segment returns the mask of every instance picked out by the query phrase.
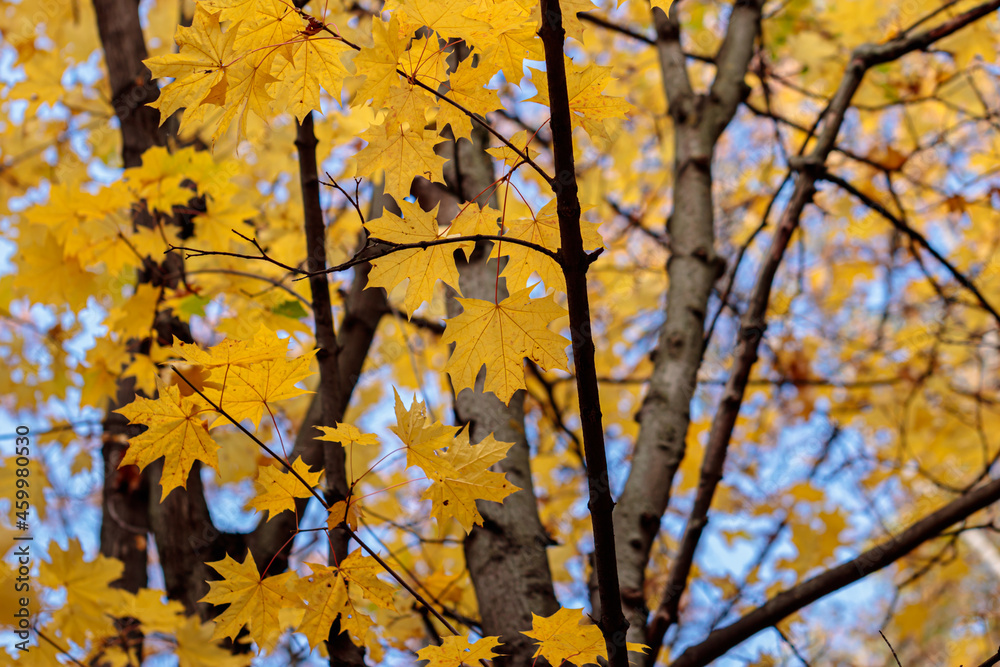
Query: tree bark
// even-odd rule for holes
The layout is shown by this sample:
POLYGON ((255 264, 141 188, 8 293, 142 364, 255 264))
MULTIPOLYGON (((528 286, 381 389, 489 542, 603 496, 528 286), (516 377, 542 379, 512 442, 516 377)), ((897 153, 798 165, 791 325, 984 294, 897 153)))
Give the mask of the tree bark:
POLYGON ((761 2, 741 0, 735 4, 725 39, 716 58, 717 74, 708 94, 695 93, 691 87, 680 42, 675 8, 669 17, 657 8, 654 13, 662 80, 674 128, 675 149, 673 207, 667 222, 671 254, 667 264, 668 288, 665 319, 660 331, 647 393, 637 417, 640 426, 625 487, 615 511, 615 530, 623 604, 630 626, 629 641, 644 642, 647 611, 644 587, 645 569, 663 515, 669 503, 675 475, 685 455, 691 403, 705 350, 704 338, 705 320, 712 288, 724 271, 725 262, 715 251, 713 184, 711 169, 716 143, 748 91, 744 80, 759 30, 761 2))
MULTIPOLYGON (((497 440, 514 443, 498 467, 519 490, 501 503, 479 502, 477 506, 483 518, 483 525, 474 527, 465 540, 465 558, 477 597, 484 636, 501 636, 503 656, 493 660, 498 667, 528 667, 534 663, 535 642, 520 632, 532 627, 532 613, 547 616, 558 610, 546 550, 552 542, 540 522, 530 469, 530 449, 524 425, 524 391, 517 392, 506 406, 494 394, 481 391, 486 373, 479 373, 476 390, 465 389, 455 397, 455 411, 457 422, 468 425, 470 440, 476 444, 492 432, 497 440)), ((445 193, 422 180, 417 187, 422 206, 429 209, 440 200, 439 218, 449 223, 458 212, 456 193, 463 202, 475 201, 482 205, 497 204, 496 191, 489 188, 494 181, 492 158, 484 150, 489 147, 489 134, 478 126, 473 129, 471 142, 463 140, 444 143, 446 156, 445 177, 452 193, 445 193)), ((491 300, 508 296, 504 281, 497 287, 497 262, 489 260, 492 243, 479 243, 468 262, 460 251, 455 253, 464 297, 491 300)), ((462 308, 450 294, 446 305, 449 317, 459 314, 462 308)))

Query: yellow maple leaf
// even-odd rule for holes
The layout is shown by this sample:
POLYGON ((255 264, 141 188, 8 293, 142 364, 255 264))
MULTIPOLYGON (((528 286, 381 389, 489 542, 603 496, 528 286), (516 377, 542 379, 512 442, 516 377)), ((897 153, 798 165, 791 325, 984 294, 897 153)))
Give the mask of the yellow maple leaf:
POLYGON ((68 546, 65 550, 53 544, 49 552, 50 562, 40 562, 38 582, 43 586, 54 589, 65 588, 66 600, 58 611, 60 635, 78 641, 115 632, 110 616, 120 610, 125 600, 121 591, 110 586, 125 570, 121 561, 98 554, 93 560, 85 561, 83 551, 78 540, 70 538, 68 546))
POLYGON ((292 57, 275 66, 271 73, 280 82, 275 90, 276 98, 282 100, 288 110, 300 120, 313 110, 320 110, 320 87, 324 89, 336 100, 340 99, 343 83, 349 72, 343 61, 345 54, 354 54, 353 50, 341 41, 324 33, 306 38, 299 38, 291 44, 292 57))
POLYGON ((269 650, 274 648, 283 629, 277 616, 282 609, 295 607, 300 601, 298 595, 288 585, 294 581, 295 573, 291 572, 262 579, 252 554, 248 552, 242 565, 228 554, 223 560, 205 563, 213 568, 224 578, 220 581, 209 581, 210 590, 200 601, 230 606, 217 617, 213 640, 225 637, 235 638, 245 624, 252 640, 257 643, 260 649, 269 650))
POLYGON ((136 389, 148 395, 155 395, 157 390, 157 380, 159 376, 159 369, 149 355, 133 353, 130 361, 126 367, 121 373, 122 378, 134 378, 136 389))
MULTIPOLYGON (((606 642, 599 628, 595 625, 582 623, 584 617, 582 609, 573 609, 561 608, 549 617, 542 617, 532 613, 532 630, 521 633, 539 641, 539 646, 533 657, 543 657, 555 666, 565 662, 576 665, 598 664, 598 658, 607 659, 606 642)), ((644 652, 649 649, 645 645, 629 642, 625 645, 628 651, 644 652)))
MULTIPOLYGON (((435 245, 430 247, 398 250, 384 257, 372 261, 372 269, 368 277, 368 285, 384 287, 389 292, 404 280, 408 280, 404 301, 404 309, 409 317, 423 302, 432 300, 435 283, 440 280, 459 290, 459 278, 454 259, 454 250, 461 248, 469 253, 475 244, 471 242, 435 245)), ((401 201, 399 205, 404 217, 400 217, 390 211, 385 211, 381 217, 366 222, 365 226, 373 238, 396 243, 413 243, 438 240, 446 235, 437 226, 437 206, 431 211, 424 211, 418 203, 401 201)))
MULTIPOLYGON (((257 427, 266 408, 269 414, 273 414, 272 405, 278 401, 313 392, 306 389, 295 386, 311 375, 310 362, 317 349, 293 359, 268 359, 249 366, 235 365, 215 367, 209 376, 209 380, 215 387, 206 382, 205 395, 237 422, 248 419, 257 427)), ((212 425, 228 423, 228 419, 221 414, 212 425)))
POLYGON ((428 423, 424 403, 412 399, 410 409, 405 408, 398 393, 394 387, 394 408, 398 425, 390 428, 397 435, 407 448, 407 466, 420 465, 423 460, 432 456, 435 450, 449 446, 453 441, 458 428, 442 424, 438 422, 428 423))
POLYGON ((387 125, 373 125, 360 136, 369 144, 357 154, 357 176, 372 177, 381 169, 385 172, 384 189, 398 202, 403 202, 409 194, 411 183, 415 177, 422 176, 431 181, 443 182, 443 166, 447 159, 434 153, 434 146, 442 141, 439 135, 424 139, 423 128, 416 130, 402 125, 395 127, 387 125))
POLYGON ((470 642, 467 635, 444 637, 441 646, 431 645, 419 650, 416 656, 421 660, 429 661, 425 667, 458 667, 462 665, 475 665, 481 660, 489 660, 499 655, 492 650, 501 644, 498 636, 484 637, 474 642, 470 642))
POLYGON ((305 615, 297 630, 305 634, 312 648, 327 639, 334 620, 341 617, 341 627, 359 639, 363 639, 372 622, 370 617, 358 609, 352 600, 348 589, 384 609, 395 610, 393 601, 394 587, 376 577, 383 570, 375 560, 355 551, 347 556, 338 566, 330 566, 307 562, 312 574, 300 578, 295 584, 295 589, 308 604, 305 615))
POLYGON ((342 423, 334 427, 318 426, 315 427, 323 432, 323 435, 314 437, 318 440, 332 442, 339 442, 345 448, 351 445, 360 445, 365 446, 378 444, 378 439, 376 435, 361 432, 358 428, 350 424, 342 423))
POLYGON ((124 599, 120 612, 121 616, 139 619, 144 632, 172 633, 180 627, 185 620, 184 607, 179 601, 166 599, 164 591, 142 588, 135 594, 123 590, 122 595, 124 599))
POLYGON ((133 338, 141 339, 149 336, 153 328, 157 314, 157 309, 163 297, 163 288, 144 283, 136 286, 135 293, 123 303, 110 309, 108 316, 111 329, 119 334, 122 340, 133 338))
POLYGON ((674 1, 675 0, 650 0, 650 4, 652 7, 661 9, 667 15, 674 1))
POLYGON ((78 255, 93 241, 91 237, 96 222, 128 206, 132 199, 125 189, 120 187, 102 189, 98 194, 92 194, 83 189, 80 177, 71 181, 51 186, 48 203, 33 206, 25 210, 24 220, 49 228, 59 243, 63 244, 66 254, 78 255))
MULTIPOLYGON (((448 230, 450 234, 461 236, 486 235, 498 235, 500 231, 502 212, 488 205, 481 207, 477 202, 467 202, 452 222, 448 230)), ((472 255, 468 249, 463 249, 467 259, 472 255)))
MULTIPOLYGON (((509 259, 501 275, 506 278, 509 289, 522 289, 531 281, 532 273, 537 273, 547 288, 551 287, 558 291, 565 291, 565 280, 561 268, 552 258, 519 244, 509 243, 494 244, 492 256, 507 255, 509 259)), ((535 216, 505 222, 503 236, 527 241, 554 251, 561 249, 561 240, 555 199, 551 199, 535 216)), ((580 226, 585 250, 592 251, 605 245, 596 224, 581 220, 580 226)), ((593 206, 582 206, 584 212, 593 206)))
POLYGON ((186 488, 186 481, 195 460, 199 460, 217 469, 217 445, 209 434, 203 420, 206 412, 202 403, 180 395, 179 387, 167 386, 157 377, 156 382, 159 395, 157 399, 138 397, 131 403, 115 411, 123 415, 133 424, 141 424, 149 427, 144 433, 129 439, 129 446, 119 466, 134 464, 143 469, 157 459, 164 457, 163 471, 161 477, 162 492, 161 501, 176 487, 186 488))
POLYGON ((178 26, 175 38, 179 52, 146 59, 144 62, 151 71, 153 78, 173 77, 174 81, 163 87, 157 100, 150 105, 160 111, 161 124, 179 109, 185 108, 180 127, 181 131, 203 120, 207 107, 202 105, 213 104, 219 88, 226 90, 226 66, 235 59, 234 42, 238 30, 232 29, 222 33, 219 14, 209 13, 200 2, 196 7, 191 27, 178 26))
POLYGON ((399 14, 402 22, 413 30, 426 26, 446 38, 458 38, 467 39, 488 27, 482 22, 465 14, 475 8, 477 3, 471 0, 390 0, 385 3, 384 10, 399 14))
POLYGON ((307 25, 305 20, 292 5, 282 0, 207 0, 197 3, 212 13, 218 13, 221 20, 230 22, 227 31, 235 33, 234 47, 254 68, 269 61, 278 54, 290 59, 290 45, 307 25))
POLYGON ((194 219, 195 235, 199 242, 198 246, 213 250, 229 251, 234 242, 239 240, 232 230, 239 230, 248 226, 244 223, 258 215, 258 209, 253 206, 236 202, 233 198, 234 193, 230 192, 206 200, 206 211, 197 215, 194 219))
POLYGON ((32 303, 59 305, 67 304, 76 312, 86 307, 88 296, 100 291, 103 281, 98 281, 98 276, 86 270, 77 257, 65 255, 64 247, 51 232, 33 225, 30 232, 20 239, 16 260, 17 268, 13 277, 13 287, 17 289, 19 296, 30 296, 32 303))
MULTIPOLYGON (((606 121, 615 118, 625 119, 628 112, 632 110, 632 105, 624 98, 605 96, 602 91, 612 81, 611 74, 612 68, 593 64, 581 67, 565 56, 568 95, 573 128, 581 127, 594 139, 599 138, 610 142, 606 121)), ((532 72, 532 81, 538 89, 536 95, 528 100, 548 107, 550 103, 546 73, 529 67, 532 72)))
MULTIPOLYGON (((335 568, 309 562, 305 564, 313 571, 299 581, 298 590, 307 604, 305 615, 296 630, 305 635, 312 649, 327 639, 333 622, 342 614, 348 619, 353 609, 349 609, 349 597, 347 589, 335 568)), ((342 621, 342 627, 347 625, 342 621)))
POLYGON ((211 621, 202 624, 197 616, 186 617, 184 624, 175 632, 176 642, 176 653, 180 667, 243 667, 250 664, 250 656, 235 655, 212 641, 214 625, 211 621))
POLYGON ((503 459, 513 443, 497 442, 491 434, 476 446, 471 445, 464 430, 462 437, 454 439, 444 454, 424 458, 420 464, 432 483, 421 497, 432 501, 432 514, 441 524, 449 518, 455 518, 467 533, 475 525, 482 525, 482 517, 476 506, 477 499, 498 502, 520 489, 507 480, 503 473, 490 471, 489 467, 503 459))
POLYGON ((171 351, 193 364, 209 368, 232 365, 248 367, 261 362, 286 357, 289 339, 280 339, 275 332, 265 326, 261 325, 251 340, 224 339, 219 343, 205 351, 196 344, 189 344, 175 339, 171 351))
MULTIPOLYGON (((563 19, 563 26, 566 32, 567 37, 572 37, 582 44, 584 27, 583 23, 578 16, 579 13, 589 11, 597 8, 592 0, 560 0, 560 7, 562 11, 563 19)), ((532 16, 535 21, 537 26, 541 26, 541 20, 540 3, 532 3, 532 16)))
MULTIPOLYGON (((474 67, 470 57, 459 64, 458 68, 450 76, 447 82, 447 97, 462 106, 467 110, 482 116, 501 107, 497 91, 486 88, 493 74, 490 68, 481 63, 474 67)), ((442 102, 437 118, 438 128, 449 124, 456 139, 470 138, 472 130, 472 122, 469 115, 450 104, 442 102)))
POLYGON ((555 302, 550 294, 534 300, 530 296, 531 287, 513 293, 499 303, 475 299, 457 298, 464 310, 461 314, 446 321, 446 328, 442 338, 442 345, 455 343, 455 347, 445 368, 452 378, 456 393, 466 388, 475 388, 476 378, 482 367, 486 366, 484 390, 494 393, 506 404, 516 391, 524 388, 523 358, 528 358, 547 369, 567 369, 566 339, 548 329, 548 325, 555 319, 564 315, 566 311, 555 302))
POLYGON ((505 144, 501 146, 486 149, 486 152, 504 162, 505 166, 509 169, 522 162, 522 153, 533 159, 538 154, 537 150, 527 146, 529 136, 526 130, 522 130, 511 136, 508 140, 511 146, 518 149, 520 153, 513 150, 505 144))
POLYGON ((523 2, 516 0, 487 0, 478 7, 467 11, 483 21, 487 29, 472 35, 469 41, 483 51, 482 65, 490 68, 492 74, 499 69, 510 83, 519 84, 524 75, 523 63, 525 59, 532 60, 544 60, 544 51, 542 43, 537 34, 539 25, 523 2))
POLYGON ((219 119, 217 127, 212 137, 213 143, 223 136, 234 119, 238 117, 237 139, 245 137, 248 116, 251 111, 260 119, 267 119, 270 114, 270 108, 274 99, 269 90, 278 80, 269 71, 276 56, 273 51, 266 49, 262 53, 270 53, 269 59, 260 63, 254 63, 247 59, 239 60, 228 68, 226 80, 225 95, 212 101, 225 107, 225 111, 219 119))
POLYGON ((279 465, 273 464, 259 467, 256 483, 257 493, 249 502, 248 506, 258 511, 268 511, 268 520, 285 511, 295 509, 295 498, 307 498, 313 495, 310 489, 318 485, 324 470, 311 472, 308 465, 299 457, 292 463, 292 469, 310 485, 306 487, 300 479, 279 465))
POLYGON ((426 128, 428 113, 433 106, 434 102, 423 89, 410 85, 391 85, 386 101, 388 113, 384 123, 387 130, 403 127, 413 131, 423 137, 428 133, 426 128))
POLYGON ((364 517, 364 513, 361 507, 361 502, 359 498, 352 496, 346 501, 337 501, 329 509, 327 522, 329 530, 334 530, 342 524, 346 523, 351 530, 357 530, 359 521, 364 517))
POLYGON ((410 34, 401 29, 397 16, 393 14, 388 22, 378 16, 374 17, 371 24, 373 45, 362 47, 352 60, 358 75, 365 77, 355 94, 354 104, 359 105, 371 98, 373 109, 384 108, 391 86, 399 81, 397 70, 401 56, 407 50, 410 34))

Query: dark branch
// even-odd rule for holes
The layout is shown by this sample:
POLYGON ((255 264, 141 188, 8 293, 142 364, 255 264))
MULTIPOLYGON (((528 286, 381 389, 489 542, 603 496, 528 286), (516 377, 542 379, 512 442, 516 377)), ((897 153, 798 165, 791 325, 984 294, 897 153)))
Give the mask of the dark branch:
POLYGON ((853 559, 826 571, 781 593, 733 623, 711 633, 700 643, 687 649, 670 667, 702 667, 752 636, 821 598, 892 564, 926 542, 940 535, 945 529, 1000 500, 1000 479, 990 482, 949 503, 912 525, 897 536, 882 542, 853 559))

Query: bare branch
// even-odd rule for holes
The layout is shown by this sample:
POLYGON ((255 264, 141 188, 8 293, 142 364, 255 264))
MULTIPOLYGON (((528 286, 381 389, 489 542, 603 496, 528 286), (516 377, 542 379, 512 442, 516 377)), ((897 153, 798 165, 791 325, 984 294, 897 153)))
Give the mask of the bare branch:
POLYGON ((752 636, 821 598, 892 564, 926 542, 937 537, 949 527, 1000 500, 1000 479, 996 479, 954 500, 913 524, 898 535, 882 542, 851 560, 832 568, 781 593, 733 623, 711 633, 701 642, 689 648, 671 663, 671 667, 702 667, 752 636))
POLYGON ((876 212, 889 222, 894 227, 924 249, 940 263, 952 276, 960 284, 971 293, 979 303, 995 320, 1000 326, 1000 314, 968 277, 958 270, 949 260, 933 247, 925 236, 890 211, 880 203, 854 186, 844 179, 824 169, 818 179, 834 183, 861 201, 869 208, 876 212))

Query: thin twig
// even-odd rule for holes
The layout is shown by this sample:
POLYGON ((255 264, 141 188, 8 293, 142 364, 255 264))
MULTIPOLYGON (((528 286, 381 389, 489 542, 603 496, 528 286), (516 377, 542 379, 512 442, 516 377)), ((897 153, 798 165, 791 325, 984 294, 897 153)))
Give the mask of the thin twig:
POLYGON ((898 657, 894 649, 889 641, 881 630, 878 631, 880 635, 886 644, 889 648, 892 655, 895 660, 898 667, 902 667, 898 657))
POLYGON ((922 247, 942 265, 964 288, 968 290, 979 303, 993 318, 1000 326, 1000 314, 976 286, 945 257, 933 247, 925 236, 910 226, 880 203, 854 186, 844 179, 824 169, 818 178, 835 184, 860 200, 869 208, 876 212, 889 222, 894 227, 922 247))

